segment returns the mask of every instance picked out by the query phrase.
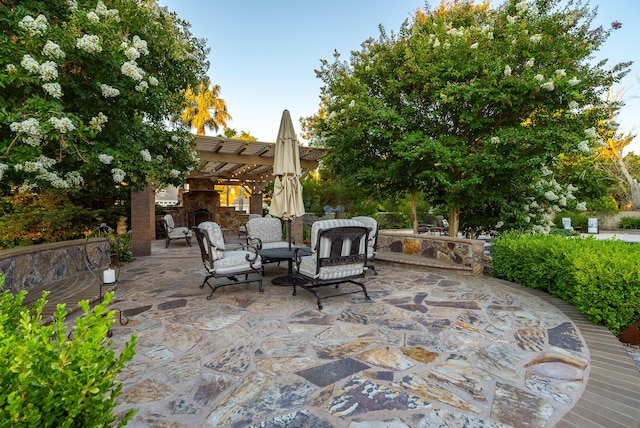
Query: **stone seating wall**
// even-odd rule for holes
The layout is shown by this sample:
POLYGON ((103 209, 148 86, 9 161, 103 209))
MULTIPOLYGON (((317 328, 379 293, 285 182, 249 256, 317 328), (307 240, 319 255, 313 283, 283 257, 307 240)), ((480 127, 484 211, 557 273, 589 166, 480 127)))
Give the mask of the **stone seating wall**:
POLYGON ((85 246, 91 263, 102 268, 108 267, 110 263, 110 250, 108 242, 105 238, 93 238, 88 241, 84 239, 53 243, 43 244, 0 251, 0 273, 5 276, 4 289, 16 294, 23 290, 37 290, 46 289, 46 285, 77 276, 84 276, 90 273, 85 262, 85 246))
POLYGON ((377 254, 376 258, 380 260, 427 266, 435 268, 457 270, 463 273, 469 273, 475 275, 482 275, 484 268, 484 241, 480 240, 466 239, 424 234, 417 235, 410 232, 387 230, 381 230, 378 237, 377 254))

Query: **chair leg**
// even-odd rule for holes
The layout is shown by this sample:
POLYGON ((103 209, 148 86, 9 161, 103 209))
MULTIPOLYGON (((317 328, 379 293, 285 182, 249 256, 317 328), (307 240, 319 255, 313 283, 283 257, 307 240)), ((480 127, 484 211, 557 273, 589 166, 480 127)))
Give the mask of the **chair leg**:
POLYGON ((192 246, 191 243, 191 237, 186 237, 186 240, 190 248, 192 246))
POLYGON ((167 235, 165 246, 165 248, 168 248, 169 244, 171 240, 167 235))

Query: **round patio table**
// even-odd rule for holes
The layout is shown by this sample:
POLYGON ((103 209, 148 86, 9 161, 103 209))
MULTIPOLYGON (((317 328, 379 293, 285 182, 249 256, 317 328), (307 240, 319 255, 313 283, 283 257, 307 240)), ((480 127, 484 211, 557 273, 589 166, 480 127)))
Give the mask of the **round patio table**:
POLYGON ((293 259, 295 251, 298 250, 298 256, 307 256, 311 254, 311 249, 307 247, 291 247, 291 250, 287 247, 282 247, 280 248, 271 248, 258 250, 258 254, 262 257, 263 263, 268 263, 284 261, 288 261, 288 272, 285 276, 273 278, 271 282, 273 285, 282 286, 286 286, 293 285, 293 259))

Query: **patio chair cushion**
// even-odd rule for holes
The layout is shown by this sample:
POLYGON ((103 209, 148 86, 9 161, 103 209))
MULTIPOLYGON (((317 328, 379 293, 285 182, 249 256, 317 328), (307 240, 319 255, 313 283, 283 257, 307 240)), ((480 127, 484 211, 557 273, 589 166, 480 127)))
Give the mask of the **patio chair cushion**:
POLYGON ((255 254, 244 250, 236 250, 232 251, 228 251, 224 252, 224 257, 219 259, 214 262, 214 270, 218 275, 233 274, 239 271, 247 271, 251 269, 257 269, 261 267, 261 259, 258 255, 257 260, 255 260, 252 265, 248 258, 255 258, 255 254))
POLYGON ((363 271, 363 267, 362 263, 354 264, 348 264, 335 266, 323 267, 317 274, 317 264, 315 256, 311 255, 312 256, 305 256, 301 257, 301 261, 298 272, 299 273, 310 278, 324 280, 331 280, 360 275, 363 271))
POLYGON ((208 222, 203 222, 198 225, 198 228, 205 230, 207 234, 212 245, 214 246, 212 255, 214 260, 222 259, 225 258, 225 248, 224 237, 221 229, 219 225, 215 222, 207 221, 208 222))

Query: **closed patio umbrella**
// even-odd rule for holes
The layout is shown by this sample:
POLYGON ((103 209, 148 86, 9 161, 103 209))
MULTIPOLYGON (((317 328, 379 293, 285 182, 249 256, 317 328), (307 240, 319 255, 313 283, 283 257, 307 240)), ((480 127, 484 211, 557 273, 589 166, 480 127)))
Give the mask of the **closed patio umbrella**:
POLYGON ((275 175, 274 192, 269 211, 272 216, 288 221, 288 230, 289 248, 291 248, 291 222, 293 218, 302 217, 305 213, 302 195, 302 188, 300 182, 301 171, 300 167, 299 146, 288 109, 284 110, 283 113, 277 138, 275 143, 274 164, 273 174, 275 175))

